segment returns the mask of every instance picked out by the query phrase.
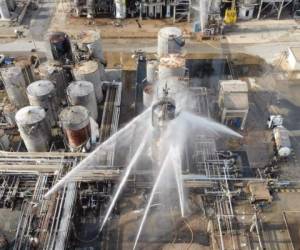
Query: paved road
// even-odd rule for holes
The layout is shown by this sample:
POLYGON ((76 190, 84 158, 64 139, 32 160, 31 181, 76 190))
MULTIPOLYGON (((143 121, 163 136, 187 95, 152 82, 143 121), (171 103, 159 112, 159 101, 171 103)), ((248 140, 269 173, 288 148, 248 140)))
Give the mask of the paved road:
MULTIPOLYGON (((198 54, 202 53, 209 54, 213 54, 244 53, 262 57, 269 63, 273 61, 282 51, 286 51, 289 46, 298 46, 300 42, 278 42, 255 44, 229 44, 225 42, 220 43, 216 42, 209 42, 201 43, 193 41, 187 41, 185 49, 187 53, 193 53, 198 54)), ((135 39, 108 39, 103 41, 103 45, 104 51, 113 52, 126 52, 131 53, 140 48, 149 53, 156 53, 156 39, 148 39, 143 41, 135 39)), ((28 52, 35 48, 41 52, 47 52, 45 42, 36 40, 34 43, 29 39, 21 39, 10 43, 0 44, 0 53, 17 52, 17 53, 28 52)))

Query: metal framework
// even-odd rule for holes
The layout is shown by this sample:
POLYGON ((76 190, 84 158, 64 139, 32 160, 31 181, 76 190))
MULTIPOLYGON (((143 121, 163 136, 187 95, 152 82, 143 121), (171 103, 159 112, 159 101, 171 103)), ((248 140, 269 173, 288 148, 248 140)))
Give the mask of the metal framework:
POLYGON ((270 16, 276 14, 278 20, 280 19, 283 8, 284 9, 288 6, 294 1, 292 0, 261 0, 260 2, 259 9, 257 17, 257 19, 260 19, 263 12, 266 16, 270 16), (265 12, 268 8, 270 8, 272 9, 265 12))

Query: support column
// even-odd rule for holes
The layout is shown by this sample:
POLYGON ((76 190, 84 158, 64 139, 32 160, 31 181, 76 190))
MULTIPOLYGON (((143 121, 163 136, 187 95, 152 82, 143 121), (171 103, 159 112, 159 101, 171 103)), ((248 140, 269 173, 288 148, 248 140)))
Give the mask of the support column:
POLYGON ((264 1, 262 0, 261 0, 258 13, 257 18, 258 19, 260 19, 261 12, 262 10, 262 6, 264 1))
POLYGON ((278 14, 277 19, 279 20, 281 16, 282 8, 283 10, 284 2, 286 0, 282 0, 278 14))

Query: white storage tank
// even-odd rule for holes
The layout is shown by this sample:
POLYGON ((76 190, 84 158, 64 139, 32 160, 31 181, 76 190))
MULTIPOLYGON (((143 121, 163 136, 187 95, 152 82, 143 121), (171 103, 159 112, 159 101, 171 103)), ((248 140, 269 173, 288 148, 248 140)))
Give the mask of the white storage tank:
POLYGON ((1 73, 4 85, 9 99, 11 103, 13 103, 18 108, 20 108, 28 105, 29 104, 26 92, 26 82, 23 75, 22 71, 20 67, 13 66, 11 67, 1 69, 1 73))
POLYGON ((146 73, 146 75, 147 83, 151 83, 152 84, 156 82, 158 66, 158 61, 156 60, 147 60, 146 73))
POLYGON ((241 20, 249 20, 253 18, 254 11, 255 7, 255 5, 241 4, 239 7, 239 13, 238 18, 241 20))
POLYGON ((49 146, 51 137, 51 130, 48 123, 45 110, 39 106, 26 106, 21 109, 17 112, 15 117, 19 130, 21 136, 28 151, 29 152, 46 152, 49 150, 49 146))
POLYGON ((158 57, 161 57, 169 55, 167 54, 181 53, 182 49, 182 48, 185 44, 185 42, 183 38, 182 32, 179 28, 175 27, 166 27, 159 30, 158 35, 158 44, 157 51, 158 57))
POLYGON ((40 65, 39 70, 40 75, 41 79, 46 79, 51 81, 55 86, 57 97, 58 102, 65 104, 66 102, 66 89, 68 85, 72 80, 73 82, 73 77, 71 71, 68 69, 64 68, 56 61, 48 61, 40 65))
POLYGON ((85 107, 81 106, 71 106, 62 110, 62 111, 59 116, 61 124, 69 146, 74 150, 79 148, 85 145, 89 141, 91 133, 90 120, 89 113, 87 109, 85 107))
POLYGON ((126 17, 126 0, 114 0, 115 4, 115 17, 118 19, 125 19, 126 17))
POLYGON ((100 34, 101 33, 96 31, 90 30, 86 31, 84 31, 79 34, 78 39, 78 43, 81 47, 81 49, 88 50, 92 56, 94 58, 98 60, 103 64, 106 64, 106 61, 103 54, 102 44, 100 34))
POLYGON ((15 57, 14 63, 17 67, 21 68, 23 74, 24 80, 25 78, 26 86, 27 86, 34 81, 35 81, 35 78, 33 73, 31 61, 27 58, 21 57, 17 57, 16 59, 15 57))
POLYGON ((69 102, 72 105, 77 105, 84 106, 90 113, 92 118, 96 121, 97 121, 98 115, 98 111, 96 98, 93 84, 87 81, 74 81, 68 86, 67 90, 67 94, 69 102))
POLYGON ((90 60, 89 61, 85 61, 78 64, 77 64, 73 70, 73 73, 76 80, 84 80, 93 83, 95 91, 97 101, 100 102, 103 100, 103 94, 101 78, 99 69, 99 65, 96 61, 90 60))
POLYGON ((167 86, 169 96, 175 100, 177 105, 181 105, 185 104, 183 102, 187 101, 188 95, 187 96, 188 86, 188 80, 177 77, 168 77, 170 78, 165 78, 164 81, 160 81, 158 85, 156 85, 156 90, 154 91, 158 94, 157 95, 158 98, 162 98, 164 95, 163 89, 167 86))
POLYGON ((184 78, 185 76, 186 71, 185 62, 185 58, 177 54, 171 54, 167 56, 160 59, 160 62, 158 68, 158 80, 161 81, 167 78, 172 77, 177 77, 184 78))
POLYGON ((43 108, 46 112, 48 121, 51 126, 55 126, 57 123, 58 117, 57 113, 58 107, 58 103, 57 103, 55 86, 54 85, 51 81, 47 80, 40 80, 34 82, 27 87, 27 93, 30 105, 35 106, 39 106, 43 108))
POLYGON ((273 134, 276 150, 277 152, 279 157, 288 157, 291 153, 291 142, 289 137, 289 133, 287 129, 282 126, 278 126, 273 129, 273 134))
POLYGON ((0 0, 0 16, 1 20, 10 20, 11 17, 7 2, 5 1, 7 0, 0 0))

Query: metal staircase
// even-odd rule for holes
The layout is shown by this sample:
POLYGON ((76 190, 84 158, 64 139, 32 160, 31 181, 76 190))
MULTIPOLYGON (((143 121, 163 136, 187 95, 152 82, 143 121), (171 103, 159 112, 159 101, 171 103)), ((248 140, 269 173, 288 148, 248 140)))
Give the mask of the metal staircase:
POLYGON ((182 21, 186 21, 190 22, 190 12, 191 0, 174 0, 174 6, 173 19, 173 23, 181 22, 182 21))

